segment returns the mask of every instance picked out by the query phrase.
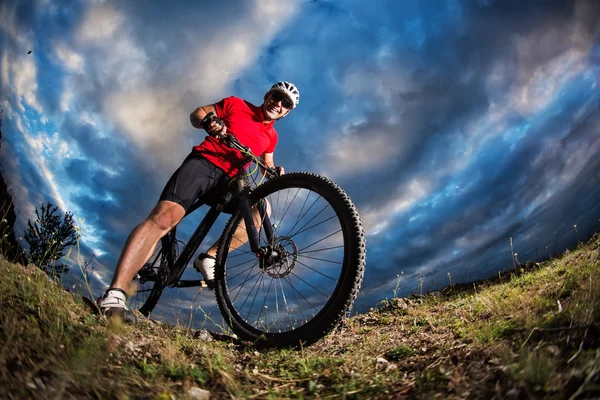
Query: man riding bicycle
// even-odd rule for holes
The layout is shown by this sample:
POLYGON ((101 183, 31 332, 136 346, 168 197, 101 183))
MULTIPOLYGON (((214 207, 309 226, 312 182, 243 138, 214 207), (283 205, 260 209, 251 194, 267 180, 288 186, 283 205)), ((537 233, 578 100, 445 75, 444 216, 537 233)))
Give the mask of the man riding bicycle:
MULTIPOLYGON (((227 181, 237 175, 243 157, 240 152, 225 145, 215 136, 227 134, 233 135, 255 154, 259 154, 269 168, 275 168, 273 156, 278 137, 273 125, 275 121, 287 115, 299 102, 299 91, 291 82, 278 82, 265 94, 263 105, 257 106, 236 97, 228 97, 215 104, 198 107, 190 116, 191 124, 198 129, 205 129, 209 134, 202 143, 195 147, 171 177, 162 192, 159 201, 146 219, 136 226, 127 239, 118 262, 110 287, 99 301, 100 310, 105 314, 119 316, 127 321, 132 321, 136 318, 126 305, 126 297, 132 281, 136 274, 150 258, 159 240, 170 231, 182 220, 191 204, 198 199, 204 204, 227 189, 227 181), (201 121, 212 112, 216 116, 203 125, 201 121)), ((206 252, 201 254, 194 262, 195 268, 203 274, 205 282, 211 287, 214 279, 215 261, 218 243, 216 241, 206 252)), ((237 248, 248 240, 243 224, 236 230, 237 248)), ((283 167, 276 167, 280 174, 284 173, 283 167)), ((253 208, 253 213, 256 221, 257 210, 253 208)))

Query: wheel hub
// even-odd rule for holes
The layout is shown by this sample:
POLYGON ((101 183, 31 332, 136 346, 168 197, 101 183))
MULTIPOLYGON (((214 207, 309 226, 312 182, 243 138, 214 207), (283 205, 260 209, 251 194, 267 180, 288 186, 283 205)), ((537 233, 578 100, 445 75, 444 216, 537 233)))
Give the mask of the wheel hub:
POLYGON ((275 238, 275 244, 269 246, 266 256, 261 257, 260 268, 273 278, 282 278, 288 275, 293 270, 296 265, 298 253, 297 247, 294 241, 288 237, 275 238))

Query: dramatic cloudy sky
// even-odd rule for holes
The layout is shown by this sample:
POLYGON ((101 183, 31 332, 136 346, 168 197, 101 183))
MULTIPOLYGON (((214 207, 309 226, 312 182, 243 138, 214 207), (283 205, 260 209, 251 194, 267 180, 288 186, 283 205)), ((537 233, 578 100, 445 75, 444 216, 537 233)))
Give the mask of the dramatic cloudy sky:
MULTIPOLYGON (((233 94, 260 105, 264 93, 275 80, 288 80, 297 84, 301 93, 300 107, 275 125, 281 136, 275 159, 289 171, 314 171, 332 178, 348 192, 360 211, 367 234, 368 260, 359 311, 392 294, 401 274, 400 296, 416 291, 421 279, 424 292, 449 284, 448 272, 456 283, 490 276, 511 267, 509 237, 521 261, 540 259, 576 243, 600 227, 600 1, 407 0, 403 1, 316 0, 130 1, 97 1, 10 0, 0 3, 0 106, 5 112, 1 158, 3 172, 16 194, 19 237, 36 207, 47 200, 74 214, 84 234, 75 258, 86 261, 95 253, 92 286, 97 297, 106 287, 127 234, 149 213, 168 177, 204 135, 190 126, 188 116, 193 109, 233 94)), ((214 313, 212 293, 173 289, 161 304, 162 317, 171 318, 193 301, 214 313)), ((188 235, 202 212, 182 224, 181 232, 188 235)), ((73 270, 67 284, 78 278, 73 270)))

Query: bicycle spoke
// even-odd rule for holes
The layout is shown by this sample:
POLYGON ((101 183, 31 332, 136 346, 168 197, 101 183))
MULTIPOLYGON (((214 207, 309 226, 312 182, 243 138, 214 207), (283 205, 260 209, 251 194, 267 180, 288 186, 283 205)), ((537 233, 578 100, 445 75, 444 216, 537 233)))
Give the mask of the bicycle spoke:
MULTIPOLYGON (((255 302, 255 301, 260 289, 260 284, 259 284, 256 290, 256 294, 255 294, 249 309, 247 316, 247 320, 251 319, 250 318, 250 315, 255 302)), ((257 282, 258 283, 262 282, 264 279, 264 275, 266 274, 261 274, 261 276, 257 282)), ((256 287, 256 282, 255 285, 256 287)), ((252 290, 251 291, 252 293, 252 290)))
POLYGON ((346 247, 343 245, 341 245, 339 246, 330 247, 316 250, 301 252, 299 250, 298 255, 303 255, 305 254, 317 252, 329 250, 342 248, 346 247))
MULTIPOLYGON (((301 296, 304 300, 306 302, 313 308, 318 312, 320 310, 315 306, 305 297, 297 290, 288 278, 288 280, 287 282, 293 290, 301 296)), ((302 312, 303 316, 305 315, 302 312)), ((307 319, 304 316, 305 320, 307 319)))
MULTIPOLYGON (((295 223, 294 224, 294 228, 300 220, 304 217, 316 202, 318 199, 313 202, 305 214, 300 217, 309 198, 309 195, 307 195, 305 200, 298 214, 298 218, 297 218, 295 223)), ((293 230, 293 227, 292 228, 293 230)))
POLYGON ((277 235, 279 231, 279 224, 275 222, 278 220, 277 219, 277 212, 279 209, 279 201, 281 192, 277 192, 277 200, 274 204, 273 209, 273 218, 272 222, 274 222, 276 223, 275 233, 277 235))
POLYGON ((301 210, 300 211, 297 219, 293 226, 290 229, 286 235, 286 236, 290 236, 290 233, 304 217, 312 208, 321 197, 322 196, 317 197, 311 205, 306 211, 304 215, 301 215, 305 205, 308 200, 309 196, 308 194, 307 196, 301 210))
MULTIPOLYGON (((254 290, 254 289, 258 283, 259 281, 260 283, 260 277, 254 284, 254 286, 253 286, 248 294, 248 295, 240 307, 240 310, 242 310, 244 306, 254 290)), ((264 272, 263 271, 259 271, 255 276, 260 274, 264 272)))
POLYGON ((289 235, 292 237, 299 234, 307 231, 328 221, 336 217, 335 215, 331 217, 312 226, 303 230, 297 232, 292 235, 289 235))
MULTIPOLYGON (((298 262, 298 263, 323 276, 335 282, 338 280, 325 274, 311 267, 306 264, 299 261, 298 262)), ((340 264, 342 263, 338 263, 336 264, 340 264)))
POLYGON ((297 303, 305 323, 307 322, 306 317, 304 314, 303 308, 302 307, 298 298, 298 294, 300 294, 301 298, 302 296, 308 304, 312 306, 312 304, 310 304, 310 302, 303 297, 301 293, 299 293, 291 283, 291 282, 284 277, 283 279, 292 289, 297 303))
POLYGON ((339 231, 334 232, 327 236, 305 247, 299 250, 298 249, 298 253, 302 252, 302 251, 307 249, 315 245, 338 233, 341 232, 341 229, 337 230, 339 231))
POLYGON ((228 255, 228 259, 235 258, 243 255, 250 254, 255 254, 251 251, 241 251, 238 249, 235 250, 239 252, 240 253, 232 255, 228 255))
MULTIPOLYGON (((245 280, 241 283, 235 287, 229 290, 232 292, 238 288, 239 288, 245 284, 247 282, 252 280, 253 279, 263 271, 259 271, 251 277, 249 279, 248 277, 253 269, 254 268, 251 268, 245 280)), ((238 290, 238 294, 242 291, 240 290, 239 292, 238 290)), ((235 296, 234 300, 237 298, 237 294, 236 297, 235 296)))
POLYGON ((244 270, 237 274, 233 276, 228 279, 229 281, 233 281, 236 278, 241 275, 245 272, 248 271, 248 270, 253 268, 255 264, 253 264, 253 265, 244 270))
POLYGON ((315 257, 307 256, 303 254, 300 254, 297 256, 307 258, 314 260, 321 261, 334 264, 342 264, 342 262, 338 261, 329 260, 315 257))
POLYGON ((276 284, 274 288, 275 294, 275 305, 277 318, 278 326, 279 331, 281 331, 280 319, 279 314, 279 308, 277 292, 277 287, 276 284))
MULTIPOLYGON (((271 286, 273 282, 273 278, 271 278, 271 280, 269 284, 269 286, 265 292, 264 287, 264 279, 263 282, 263 294, 264 292, 263 300, 263 304, 261 309, 261 313, 262 313, 262 310, 266 310, 267 307, 266 302, 267 304, 267 299, 268 293, 270 290, 271 286)), ((267 317, 268 311, 265 311, 265 314, 266 326, 268 326, 268 322, 267 317)), ((259 314, 258 320, 260 320, 260 316, 261 314, 259 314)))
MULTIPOLYGON (((283 300, 284 300, 286 311, 287 316, 288 314, 288 318, 290 321, 290 325, 293 325, 293 323, 291 319, 289 307, 286 296, 285 295, 282 284, 281 285, 281 280, 280 278, 279 282, 281 290, 283 300)), ((281 328, 280 331, 281 333, 281 328)))
MULTIPOLYGON (((230 289, 230 292, 232 292, 239 287, 243 286, 249 280, 248 277, 256 265, 258 263, 255 263, 251 269, 249 271, 245 281, 240 284, 232 289, 230 289)), ((237 297, 241 291, 240 289, 233 300, 234 303, 236 299, 237 299, 237 297)), ((259 270, 252 278, 253 278, 262 272, 262 271, 259 270)))
POLYGON ((228 265, 228 270, 230 270, 240 266, 248 263, 249 262, 248 260, 237 264, 230 267, 228 265))
POLYGON ((287 236, 291 236, 303 232, 303 229, 316 218, 325 210, 329 207, 329 204, 326 204, 318 213, 313 216, 300 228, 299 228, 298 232, 297 232, 293 234, 291 232, 292 230, 289 231, 287 236))
MULTIPOLYGON (((291 206, 299 192, 300 192, 301 188, 298 188, 298 190, 294 196, 292 200, 289 204, 289 205, 281 217, 280 222, 278 225, 279 225, 283 224, 281 222, 291 207, 291 206)), ((289 197, 289 191, 288 193, 288 199, 289 197)), ((286 205, 287 203, 287 198, 286 200, 286 205)))
POLYGON ((291 274, 295 276, 307 285, 314 289, 314 290, 318 292, 327 298, 328 296, 318 289, 312 285, 308 282, 303 279, 300 276, 296 275, 292 270, 291 274))

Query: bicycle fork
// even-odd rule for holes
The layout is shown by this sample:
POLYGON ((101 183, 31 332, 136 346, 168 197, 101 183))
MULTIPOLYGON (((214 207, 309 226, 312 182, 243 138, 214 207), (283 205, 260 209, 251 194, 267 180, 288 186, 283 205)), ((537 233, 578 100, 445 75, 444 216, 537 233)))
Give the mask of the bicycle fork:
POLYGON ((274 234, 268 213, 266 201, 265 199, 260 199, 256 206, 259 214, 261 227, 264 229, 268 245, 270 246, 260 246, 259 234, 255 225, 253 214, 248 197, 248 189, 241 190, 239 197, 239 207, 245 224, 251 251, 259 257, 269 256, 272 251, 271 246, 274 241, 274 234))

